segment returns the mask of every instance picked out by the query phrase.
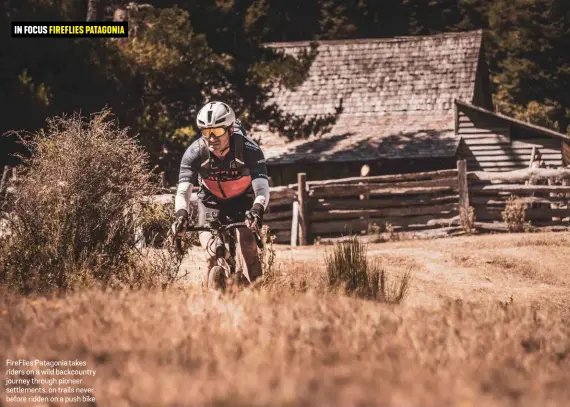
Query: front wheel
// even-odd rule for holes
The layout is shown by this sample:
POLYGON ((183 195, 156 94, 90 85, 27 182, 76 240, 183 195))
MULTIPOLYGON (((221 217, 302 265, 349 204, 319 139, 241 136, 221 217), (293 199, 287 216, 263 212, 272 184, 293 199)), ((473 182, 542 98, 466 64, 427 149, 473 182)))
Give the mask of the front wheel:
POLYGON ((225 275, 225 271, 223 267, 219 266, 214 266, 208 271, 204 277, 204 286, 208 289, 218 290, 223 291, 226 286, 225 275))

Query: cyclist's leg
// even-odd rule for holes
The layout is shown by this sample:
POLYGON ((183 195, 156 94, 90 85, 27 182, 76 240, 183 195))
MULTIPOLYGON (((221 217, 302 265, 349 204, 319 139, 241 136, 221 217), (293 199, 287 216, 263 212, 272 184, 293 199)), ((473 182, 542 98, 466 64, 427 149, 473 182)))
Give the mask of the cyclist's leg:
POLYGON ((261 263, 259 262, 258 249, 253 232, 246 228, 240 228, 237 232, 240 249, 247 271, 247 275, 250 282, 253 282, 262 275, 261 263))
MULTIPOLYGON (((248 278, 249 282, 253 282, 262 275, 261 264, 259 260, 257 245, 253 234, 248 228, 237 228, 236 232, 238 243, 244 265, 244 275, 248 278)), ((253 193, 246 193, 238 197, 224 202, 221 207, 224 214, 230 217, 232 222, 243 222, 245 219, 245 212, 251 208, 254 201, 253 193)))
MULTIPOLYGON (((205 268, 204 272, 207 273, 215 264, 216 266, 215 249, 212 243, 212 233, 203 231, 205 232, 199 232, 199 238, 201 246, 204 250, 204 256, 206 270, 205 268)), ((201 200, 198 200, 198 226, 204 226, 207 222, 207 214, 212 212, 215 210, 205 206, 201 200)))

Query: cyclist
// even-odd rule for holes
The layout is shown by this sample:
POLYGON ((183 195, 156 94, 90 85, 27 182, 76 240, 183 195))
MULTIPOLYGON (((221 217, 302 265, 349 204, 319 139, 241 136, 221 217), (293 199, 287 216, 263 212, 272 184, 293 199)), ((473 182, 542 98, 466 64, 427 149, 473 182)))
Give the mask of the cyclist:
MULTIPOLYGON (((182 157, 175 201, 176 222, 173 228, 180 233, 189 222, 189 203, 194 185, 199 185, 198 200, 198 226, 204 226, 212 218, 212 212, 218 212, 220 217, 227 216, 233 222, 246 222, 248 228, 237 228, 238 240, 250 282, 255 281, 262 273, 255 238, 252 232, 262 226, 263 215, 269 201, 269 188, 267 170, 264 155, 258 144, 247 136, 239 120, 230 106, 223 102, 213 101, 203 106, 197 114, 197 124, 202 136, 190 145, 182 157), (251 214, 251 218, 246 217, 247 210, 251 214)), ((211 243, 211 232, 199 232, 200 245, 206 250, 206 262, 207 270, 216 265, 215 250, 211 243)))

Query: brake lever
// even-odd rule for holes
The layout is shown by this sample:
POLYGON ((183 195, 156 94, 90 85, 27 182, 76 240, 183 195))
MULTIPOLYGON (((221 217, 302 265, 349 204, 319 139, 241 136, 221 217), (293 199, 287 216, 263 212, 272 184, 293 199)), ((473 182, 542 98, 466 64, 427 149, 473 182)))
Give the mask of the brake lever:
POLYGON ((263 244, 258 230, 257 230, 253 233, 258 247, 259 249, 263 249, 263 244))

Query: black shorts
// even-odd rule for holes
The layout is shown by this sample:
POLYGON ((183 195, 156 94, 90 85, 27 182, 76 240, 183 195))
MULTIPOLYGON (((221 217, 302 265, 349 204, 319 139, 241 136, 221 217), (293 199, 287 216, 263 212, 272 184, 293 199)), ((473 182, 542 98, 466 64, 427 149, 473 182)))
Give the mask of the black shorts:
POLYGON ((252 208, 254 200, 254 196, 249 194, 245 194, 234 198, 226 200, 214 199, 216 198, 211 196, 209 197, 199 196, 198 203, 198 225, 203 226, 212 219, 212 213, 218 212, 218 218, 222 220, 226 218, 228 223, 241 222, 245 221, 245 212, 252 208))

